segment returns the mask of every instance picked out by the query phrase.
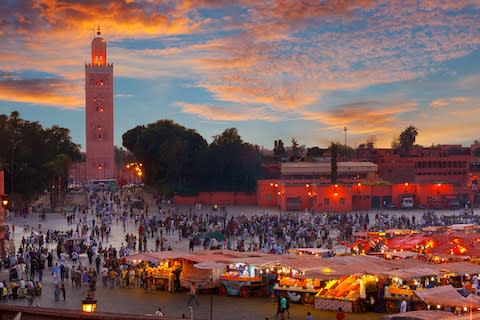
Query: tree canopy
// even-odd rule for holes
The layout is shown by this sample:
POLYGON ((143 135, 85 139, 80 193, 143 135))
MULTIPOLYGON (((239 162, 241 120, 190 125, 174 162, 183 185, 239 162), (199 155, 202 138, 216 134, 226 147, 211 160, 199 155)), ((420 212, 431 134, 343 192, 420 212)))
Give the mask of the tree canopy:
POLYGON ((132 152, 137 160, 144 164, 146 184, 157 186, 164 194, 180 193, 187 194, 195 193, 199 191, 246 191, 254 189, 260 170, 260 153, 258 148, 243 141, 235 128, 226 129, 222 134, 214 136, 212 142, 209 146, 205 139, 193 129, 188 129, 170 120, 160 120, 146 126, 138 126, 123 134, 123 146, 132 152))
POLYGON ((410 126, 405 129, 400 135, 398 139, 394 141, 394 143, 392 147, 399 150, 400 154, 405 154, 409 152, 411 150, 415 143, 416 137, 418 134, 418 129, 415 127, 410 125, 410 126))
POLYGON ((37 122, 28 121, 21 118, 18 112, 14 111, 8 116, 4 114, 0 115, 0 145, 4 146, 0 150, 0 162, 5 172, 6 193, 12 193, 12 179, 16 198, 20 199, 19 194, 23 200, 30 200, 34 195, 48 188, 60 177, 63 181, 67 180, 69 163, 80 158, 79 146, 71 141, 70 130, 55 125, 45 129, 37 122))

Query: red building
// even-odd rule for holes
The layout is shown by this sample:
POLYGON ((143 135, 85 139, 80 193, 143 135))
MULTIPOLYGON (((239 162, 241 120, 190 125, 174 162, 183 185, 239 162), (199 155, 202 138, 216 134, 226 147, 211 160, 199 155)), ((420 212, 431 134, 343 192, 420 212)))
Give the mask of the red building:
POLYGON ((353 183, 339 183, 335 184, 323 183, 318 180, 289 180, 279 179, 277 180, 258 180, 257 185, 257 205, 267 207, 276 207, 283 210, 290 210, 295 211, 309 209, 316 211, 327 211, 344 212, 356 210, 402 208, 404 199, 412 199, 413 208, 447 208, 453 204, 453 198, 460 208, 466 203, 473 203, 473 193, 467 188, 457 188, 453 184, 425 183, 421 184, 413 183, 391 184, 381 183, 365 184, 361 182, 353 183))
POLYGON ((479 157, 475 156, 476 150, 480 148, 479 144, 474 144, 469 147, 463 147, 460 145, 444 145, 428 147, 429 148, 417 147, 413 148, 408 154, 400 154, 393 149, 371 148, 363 146, 356 150, 356 157, 358 161, 367 161, 372 162, 378 165, 378 174, 381 179, 394 183, 401 183, 407 181, 418 183, 450 183, 460 187, 465 186, 471 186, 472 181, 476 180, 480 172, 479 157))

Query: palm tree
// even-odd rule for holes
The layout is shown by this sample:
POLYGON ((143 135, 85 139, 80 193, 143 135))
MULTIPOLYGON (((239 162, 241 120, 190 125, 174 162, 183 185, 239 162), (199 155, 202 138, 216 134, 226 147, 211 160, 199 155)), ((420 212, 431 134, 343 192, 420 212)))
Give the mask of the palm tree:
POLYGON ((400 135, 399 143, 400 151, 403 153, 407 153, 413 146, 415 142, 416 138, 418 134, 418 130, 417 128, 413 126, 408 126, 400 135))

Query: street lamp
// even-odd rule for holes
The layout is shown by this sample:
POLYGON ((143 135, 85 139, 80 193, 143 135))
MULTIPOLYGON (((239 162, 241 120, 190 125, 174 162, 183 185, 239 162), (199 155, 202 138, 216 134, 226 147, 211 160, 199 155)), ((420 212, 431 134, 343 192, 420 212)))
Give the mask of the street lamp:
POLYGON ((132 180, 135 179, 135 180, 138 179, 138 183, 140 183, 142 178, 144 174, 143 168, 143 164, 141 163, 134 162, 127 164, 126 167, 127 170, 131 170, 132 180))
POLYGON ((95 298, 94 300, 94 294, 92 290, 88 290, 86 297, 82 301, 82 311, 86 313, 92 313, 96 311, 96 304, 97 302, 95 298))
POLYGON ((9 202, 8 197, 7 195, 3 195, 2 198, 2 207, 5 208, 6 208, 9 202))

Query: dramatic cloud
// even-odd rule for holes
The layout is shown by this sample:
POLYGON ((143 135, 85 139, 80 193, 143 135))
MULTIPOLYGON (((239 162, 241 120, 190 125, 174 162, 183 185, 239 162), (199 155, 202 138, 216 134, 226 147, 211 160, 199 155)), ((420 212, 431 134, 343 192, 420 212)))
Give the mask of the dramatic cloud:
POLYGON ((414 101, 392 102, 366 101, 335 106, 324 112, 315 112, 307 111, 303 112, 305 119, 319 121, 325 124, 327 129, 335 129, 347 127, 359 134, 366 134, 392 132, 392 130, 395 130, 400 120, 399 116, 404 113, 416 111, 417 105, 414 101))
MULTIPOLYGON (((115 76, 121 79, 151 81, 152 87, 165 81, 182 80, 181 93, 170 100, 184 113, 215 121, 233 121, 244 122, 252 118, 265 121, 283 121, 288 117, 316 122, 322 130, 352 127, 358 135, 382 134, 397 132, 406 124, 415 120, 422 107, 445 111, 447 107, 470 108, 470 92, 479 87, 480 79, 475 73, 454 82, 457 89, 465 91, 427 94, 410 87, 410 92, 392 93, 399 84, 425 80, 439 74, 450 75, 457 73, 448 63, 477 53, 480 46, 480 2, 473 0, 441 0, 429 1, 407 0, 267 0, 263 1, 247 0, 232 1, 220 0, 104 0, 35 0, 31 1, 5 1, 0 4, 0 56, 0 100, 52 105, 62 108, 82 105, 83 62, 88 62, 90 42, 99 24, 109 44, 108 53, 109 61, 115 63, 115 76), (202 98, 189 99, 200 91, 202 98)), ((135 95, 136 101, 146 104, 158 97, 143 97, 135 95)))
POLYGON ((55 79, 30 79, 26 80, 20 79, 8 79, 0 79, 0 100, 5 100, 9 101, 42 105, 55 106, 61 108, 78 108, 83 106, 84 102, 83 97, 78 94, 82 92, 82 87, 63 80, 55 79))
POLYGON ((254 120, 273 121, 277 121, 281 119, 278 115, 273 116, 261 108, 247 108, 239 106, 231 107, 223 107, 199 104, 193 104, 182 102, 177 102, 176 105, 184 112, 197 115, 204 119, 219 121, 250 121, 254 120))

